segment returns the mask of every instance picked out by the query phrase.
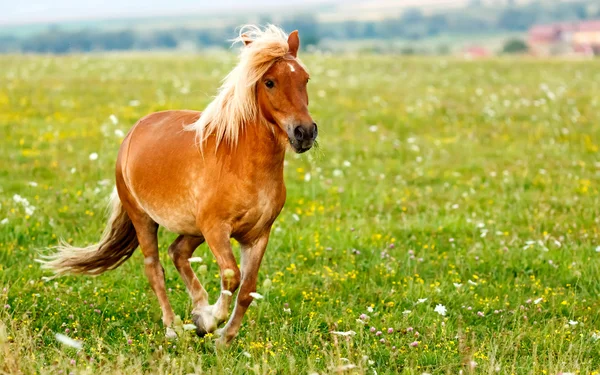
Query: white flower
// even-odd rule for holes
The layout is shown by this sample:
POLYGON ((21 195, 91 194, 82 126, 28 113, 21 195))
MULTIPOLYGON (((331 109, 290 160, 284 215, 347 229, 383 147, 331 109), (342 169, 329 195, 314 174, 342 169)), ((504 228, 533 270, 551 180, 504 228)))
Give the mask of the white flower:
POLYGON ((65 335, 56 332, 55 336, 56 340, 67 346, 69 346, 78 349, 82 349, 82 342, 77 340, 75 340, 65 335))
POLYGON ((424 299, 417 299, 419 300, 415 303, 419 304, 427 301, 427 298, 422 298, 424 299))
POLYGON ((405 310, 401 313, 404 315, 407 315, 411 313, 413 311, 409 310, 405 310))
POLYGON ((368 306, 367 309, 368 312, 371 313, 374 311, 373 308, 374 307, 368 306))
POLYGON ((123 131, 119 129, 116 129, 114 132, 114 134, 118 137, 124 137, 124 135, 125 135, 123 131))
POLYGON ((38 183, 34 181, 30 181, 28 184, 29 186, 36 187, 38 186, 38 183))
POLYGON ((110 117, 109 116, 111 122, 115 125, 119 124, 118 123, 118 118, 113 114, 111 114, 110 117))
POLYGON ((184 330, 188 331, 192 330, 196 330, 196 326, 193 324, 184 324, 183 327, 184 330))
POLYGON ((539 298, 535 300, 534 299, 534 304, 536 304, 536 305, 540 303, 541 301, 542 303, 543 298, 539 298))
POLYGON ((345 167, 349 167, 351 166, 351 162, 350 162, 346 160, 346 161, 343 162, 343 166, 345 167))
POLYGON ((591 336, 594 341, 596 341, 600 339, 600 335, 598 333, 594 332, 593 332, 591 336))
POLYGON ((342 171, 338 169, 334 169, 333 172, 333 176, 335 177, 339 177, 343 175, 343 172, 342 171))
POLYGON ((462 283, 453 283, 453 285, 457 288, 458 288, 462 287, 462 283))
POLYGON ((352 331, 331 331, 332 334, 342 336, 352 336, 356 334, 356 332, 351 330, 352 331))
POLYGON ((600 252, 600 246, 597 246, 595 250, 596 252, 600 252))
POLYGON ((299 221, 300 219, 300 217, 296 214, 294 213, 292 216, 295 221, 299 221))
POLYGON ((435 307, 434 311, 443 316, 445 316, 447 311, 446 307, 443 305, 439 304, 435 307))
POLYGON ((33 214, 36 208, 32 206, 26 206, 25 209, 26 214, 30 216, 33 214))
POLYGON ((377 132, 378 128, 378 126, 376 125, 373 125, 369 126, 369 131, 372 132, 377 132))
POLYGON ((140 101, 138 100, 132 100, 129 102, 129 106, 136 107, 140 105, 140 101))
POLYGON ((311 179, 311 175, 310 173, 306 173, 304 177, 304 181, 307 182, 309 182, 311 179))
POLYGON ((76 168, 73 167, 73 169, 72 167, 70 171, 73 175, 76 171, 76 168))
POLYGON ((8 223, 9 221, 9 219, 8 218, 4 218, 4 219, 0 221, 0 224, 4 225, 8 223))
POLYGON ((249 352, 245 351, 242 353, 242 354, 248 358, 251 358, 251 354, 249 352))
POLYGON ((95 151, 93 154, 92 152, 89 156, 89 159, 92 161, 94 161, 98 159, 98 155, 95 151))
POLYGON ((254 292, 249 293, 250 296, 256 299, 262 299, 264 298, 261 294, 254 292))
POLYGON ((569 320, 569 325, 574 326, 578 325, 580 323, 578 322, 573 320, 569 320))
POLYGON ((200 257, 193 257, 188 259, 188 262, 193 263, 198 263, 203 261, 204 260, 200 257))
POLYGON ((479 285, 477 283, 471 280, 468 280, 468 282, 469 284, 474 286, 479 285))

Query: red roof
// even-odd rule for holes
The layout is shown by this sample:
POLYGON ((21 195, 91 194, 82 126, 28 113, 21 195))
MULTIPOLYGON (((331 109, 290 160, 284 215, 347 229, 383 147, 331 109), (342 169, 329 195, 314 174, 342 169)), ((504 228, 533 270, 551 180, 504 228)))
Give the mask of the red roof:
POLYGON ((596 31, 600 32, 600 20, 595 20, 591 21, 586 21, 579 23, 579 31, 588 31, 586 32, 592 31, 596 31))

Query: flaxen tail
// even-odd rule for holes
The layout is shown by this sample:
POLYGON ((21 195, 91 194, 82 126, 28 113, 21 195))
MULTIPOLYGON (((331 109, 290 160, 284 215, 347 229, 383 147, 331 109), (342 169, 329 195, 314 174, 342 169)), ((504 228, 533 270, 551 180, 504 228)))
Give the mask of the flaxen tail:
POLYGON ((83 274, 96 275, 117 268, 130 257, 138 246, 138 242, 135 229, 127 213, 124 209, 115 190, 111 197, 111 214, 101 239, 99 243, 86 247, 81 248, 75 247, 63 242, 55 248, 55 253, 44 257, 40 262, 43 268, 53 270, 57 275, 68 274, 83 274))

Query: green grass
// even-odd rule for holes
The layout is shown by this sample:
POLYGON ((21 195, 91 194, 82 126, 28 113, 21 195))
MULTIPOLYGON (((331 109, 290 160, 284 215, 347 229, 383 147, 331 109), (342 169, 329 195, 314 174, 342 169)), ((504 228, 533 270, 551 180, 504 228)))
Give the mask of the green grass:
MULTIPOLYGON (((125 55, 82 57, 3 56, 0 61, 0 365, 0 373, 208 373, 305 374, 309 373, 422 374, 490 373, 517 374, 597 373, 600 369, 600 283, 600 150, 600 62, 498 60, 473 62, 435 59, 400 59, 396 57, 305 57, 311 73, 311 111, 320 129, 320 147, 302 156, 288 154, 285 174, 289 200, 275 225, 260 274, 258 292, 266 296, 249 309, 238 337, 229 350, 216 351, 213 337, 199 339, 189 331, 170 343, 164 338, 159 306, 147 282, 139 251, 119 269, 97 277, 66 277, 44 282, 45 274, 34 261, 37 250, 56 244, 60 237, 78 245, 96 242, 105 224, 104 207, 113 185, 113 167, 121 136, 141 115, 169 108, 203 108, 234 61, 232 56, 125 55), (53 338, 57 331, 84 342, 82 351, 63 346, 53 338), (25 198, 36 209, 29 216, 14 194, 25 198), (353 330, 356 334, 346 338, 329 332, 353 330), (439 303, 448 309, 444 317, 434 310, 439 303), (362 313, 369 316, 366 326, 356 321, 362 313)), ((177 314, 188 324, 191 304, 181 280, 165 251, 175 235, 161 230, 160 241, 169 296, 177 314)), ((205 245, 194 254, 203 257, 208 271, 199 276, 214 302, 218 292, 217 266, 205 245)))

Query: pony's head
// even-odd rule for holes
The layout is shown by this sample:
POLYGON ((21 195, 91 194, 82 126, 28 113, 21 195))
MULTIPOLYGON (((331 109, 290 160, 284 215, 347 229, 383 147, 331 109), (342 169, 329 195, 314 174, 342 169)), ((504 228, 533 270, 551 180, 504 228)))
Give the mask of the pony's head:
MULTIPOLYGON (((307 86, 309 79, 309 75, 302 63, 296 58, 300 42, 297 30, 292 32, 287 39, 287 54, 275 60, 257 83, 256 88, 256 96, 260 112, 266 121, 272 124, 285 133, 292 148, 298 153, 305 152, 311 148, 318 134, 317 124, 313 120, 308 110, 308 100, 307 86)), ((247 48, 254 48, 252 40, 242 35, 247 48)))
POLYGON ((244 43, 238 64, 225 79, 218 94, 205 110, 196 123, 187 128, 196 130, 201 142, 212 134, 216 136, 217 145, 223 140, 231 144, 237 143, 240 131, 249 122, 264 122, 272 126, 279 139, 287 139, 294 150, 299 153, 305 152, 311 148, 317 136, 317 126, 308 112, 308 101, 307 86, 309 75, 306 69, 297 57, 300 42, 297 30, 288 36, 277 26, 269 25, 262 29, 255 26, 245 26, 240 31, 239 37, 233 41, 244 43))

